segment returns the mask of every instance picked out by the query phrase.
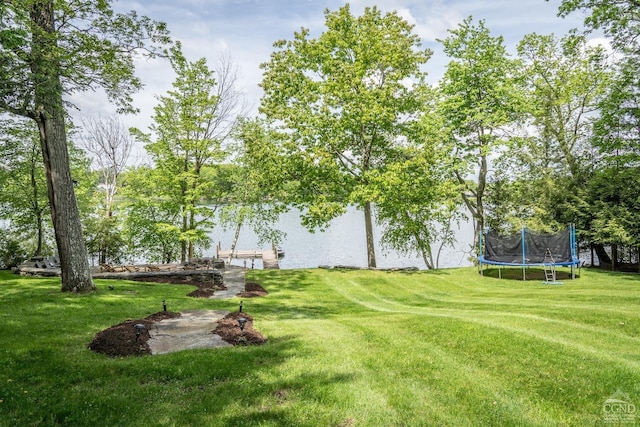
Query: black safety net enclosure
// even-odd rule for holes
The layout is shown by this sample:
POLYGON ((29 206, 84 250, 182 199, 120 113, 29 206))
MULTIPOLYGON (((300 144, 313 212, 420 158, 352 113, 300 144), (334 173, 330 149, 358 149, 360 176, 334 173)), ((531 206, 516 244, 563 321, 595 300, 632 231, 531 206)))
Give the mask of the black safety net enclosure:
POLYGON ((478 260, 481 271, 483 264, 503 266, 520 266, 524 269, 529 266, 543 266, 547 268, 553 266, 569 266, 573 267, 579 264, 577 253, 575 234, 575 229, 572 224, 568 229, 555 233, 539 233, 523 228, 521 232, 509 235, 501 235, 492 230, 487 230, 481 234, 479 240, 480 248, 478 260))
POLYGON ((570 230, 565 230, 557 234, 537 233, 527 230, 523 232, 507 236, 502 236, 491 230, 484 235, 484 258, 483 262, 488 263, 492 262, 512 264, 541 264, 547 262, 552 262, 549 258, 553 258, 554 263, 571 263, 573 259, 570 230))

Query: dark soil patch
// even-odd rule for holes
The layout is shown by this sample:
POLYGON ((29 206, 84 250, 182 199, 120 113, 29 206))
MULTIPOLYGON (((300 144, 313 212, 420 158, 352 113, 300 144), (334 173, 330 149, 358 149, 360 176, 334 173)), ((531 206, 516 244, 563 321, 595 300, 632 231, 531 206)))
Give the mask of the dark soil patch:
POLYGON ((240 293, 236 296, 248 298, 265 296, 269 293, 259 284, 253 282, 245 283, 245 292, 240 293))
POLYGON ((128 320, 98 333, 88 347, 95 352, 102 353, 112 357, 138 356, 152 353, 151 352, 147 343, 150 337, 149 331, 153 323, 165 319, 179 317, 181 313, 166 311, 162 311, 153 314, 143 319, 128 320), (135 325, 140 323, 146 327, 137 337, 135 325))
POLYGON ((221 336, 223 340, 233 345, 258 345, 266 343, 267 339, 261 334, 253 328, 253 317, 244 312, 234 312, 227 315, 219 321, 217 326, 213 333, 221 336), (241 330, 238 321, 239 318, 245 318, 246 320, 243 330, 241 330))

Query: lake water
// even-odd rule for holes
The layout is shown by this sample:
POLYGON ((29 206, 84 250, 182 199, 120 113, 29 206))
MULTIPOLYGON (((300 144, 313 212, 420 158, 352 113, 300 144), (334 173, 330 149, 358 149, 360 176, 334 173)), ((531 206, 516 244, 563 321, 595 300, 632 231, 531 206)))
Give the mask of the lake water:
MULTIPOLYGON (((280 260, 280 269, 315 268, 322 265, 334 266, 341 265, 360 267, 367 267, 364 213, 352 206, 345 214, 333 220, 324 232, 309 233, 300 223, 299 211, 293 210, 282 215, 276 227, 287 234, 280 246, 285 252, 285 257, 280 260)), ((468 221, 456 228, 457 242, 454 248, 444 248, 440 257, 440 268, 467 266, 472 264, 467 260, 469 250, 473 241, 473 225, 468 221)), ((403 255, 395 251, 383 251, 380 244, 380 228, 374 226, 374 236, 376 240, 376 259, 378 268, 394 268, 415 267, 425 270, 426 266, 420 257, 403 255)), ((208 257, 215 256, 215 246, 220 242, 222 249, 230 249, 233 240, 235 229, 225 230, 217 227, 209 234, 214 246, 202 254, 208 257)), ((236 250, 269 249, 270 245, 258 246, 257 237, 250 229, 243 226, 237 244, 236 250)), ((233 265, 243 265, 244 260, 232 260, 233 265)), ((255 268, 262 268, 261 260, 255 260, 255 268)), ((247 260, 247 266, 251 267, 251 261, 247 260)))

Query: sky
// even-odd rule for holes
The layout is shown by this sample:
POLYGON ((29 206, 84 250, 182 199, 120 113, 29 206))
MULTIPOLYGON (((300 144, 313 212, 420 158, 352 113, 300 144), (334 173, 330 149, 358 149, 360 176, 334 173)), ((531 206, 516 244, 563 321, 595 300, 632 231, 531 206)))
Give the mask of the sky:
MULTIPOLYGON (((116 11, 125 12, 133 10, 154 20, 166 22, 173 39, 181 41, 185 55, 190 62, 205 57, 211 69, 222 55, 229 57, 238 70, 238 89, 244 92, 251 116, 256 114, 262 92, 259 85, 262 79, 260 64, 268 61, 275 41, 282 39, 290 40, 301 27, 308 28, 312 37, 320 35, 324 29, 326 8, 333 12, 349 2, 352 14, 360 15, 366 6, 376 6, 384 12, 395 11, 414 26, 414 32, 422 39, 422 46, 433 50, 433 56, 425 66, 429 83, 436 84, 440 79, 449 60, 442 51, 442 45, 436 40, 447 38, 449 29, 455 29, 465 18, 472 16, 475 22, 483 20, 493 36, 502 35, 509 52, 514 54, 517 43, 528 33, 564 35, 572 28, 582 29, 583 14, 576 12, 566 18, 557 17, 559 0, 334 0, 115 0, 112 5, 116 11)), ((153 109, 157 102, 156 97, 165 94, 170 89, 175 76, 167 59, 137 60, 136 69, 146 87, 134 96, 134 104, 141 112, 135 116, 125 116, 120 119, 126 127, 134 126, 146 132, 152 121, 153 109)), ((91 116, 114 114, 114 109, 99 92, 89 92, 74 96, 73 102, 81 109, 76 115, 91 116)))

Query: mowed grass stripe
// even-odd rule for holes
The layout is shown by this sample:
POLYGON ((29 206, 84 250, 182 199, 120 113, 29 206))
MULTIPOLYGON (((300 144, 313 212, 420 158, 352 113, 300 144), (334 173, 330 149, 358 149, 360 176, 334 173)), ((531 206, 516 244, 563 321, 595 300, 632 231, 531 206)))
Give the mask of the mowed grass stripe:
MULTIPOLYGON (((420 305, 421 301, 416 301, 416 305, 400 302, 407 301, 406 294, 396 293, 397 300, 391 299, 393 295, 388 292, 389 284, 384 281, 373 286, 353 280, 352 281, 327 282, 333 289, 351 302, 362 305, 368 309, 386 313, 400 313, 425 316, 453 318, 479 324, 511 333, 530 336, 542 340, 567 346, 608 361, 623 363, 632 368, 640 368, 640 336, 629 336, 622 332, 625 328, 618 322, 609 322, 609 328, 549 317, 550 313, 545 316, 526 313, 498 311, 490 304, 483 305, 481 309, 469 309, 464 307, 445 309, 420 305), (611 329, 612 325, 618 329, 611 329)), ((467 297, 464 302, 472 301, 472 297, 467 297)), ((413 303, 416 297, 412 297, 413 303)), ((514 303, 511 307, 516 308, 514 303)), ((455 302, 450 303, 455 306, 455 302)))

